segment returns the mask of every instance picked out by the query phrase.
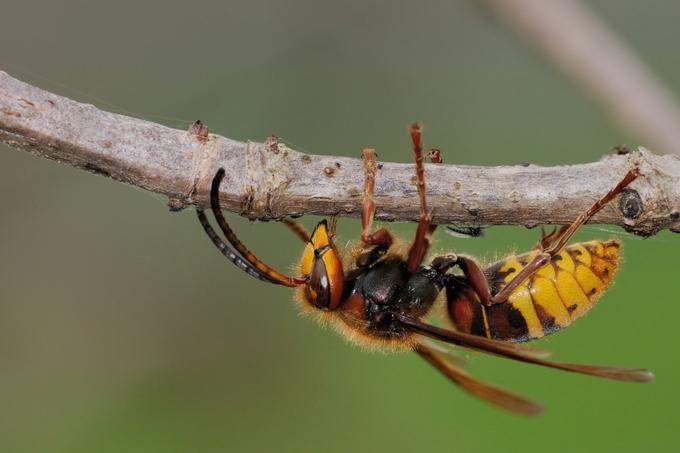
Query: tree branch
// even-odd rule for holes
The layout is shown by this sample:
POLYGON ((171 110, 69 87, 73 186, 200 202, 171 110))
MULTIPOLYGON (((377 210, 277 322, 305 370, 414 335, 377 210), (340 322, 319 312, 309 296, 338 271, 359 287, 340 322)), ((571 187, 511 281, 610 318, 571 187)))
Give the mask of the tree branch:
MULTIPOLYGON (((189 205, 207 206, 210 180, 220 166, 227 170, 222 189, 222 204, 227 209, 253 219, 270 219, 307 214, 360 216, 364 170, 360 159, 304 154, 279 144, 244 143, 209 133, 203 125, 196 124, 187 132, 138 119, 99 110, 93 106, 76 102, 19 81, 0 71, 0 141, 39 156, 58 161, 168 196, 171 209, 181 209, 189 205)), ((559 167, 519 166, 494 167, 431 165, 426 166, 428 201, 436 223, 485 225, 512 224, 529 226, 568 223, 616 184, 632 166, 639 166, 642 176, 635 181, 617 203, 613 203, 594 217, 591 222, 620 225, 637 234, 649 235, 667 227, 680 232, 680 159, 673 156, 659 156, 643 149, 628 154, 608 156, 595 163, 559 167)), ((417 221, 419 214, 418 197, 413 164, 382 163, 379 167, 375 196, 378 219, 417 221)), ((359 149, 349 154, 358 155, 359 149)))

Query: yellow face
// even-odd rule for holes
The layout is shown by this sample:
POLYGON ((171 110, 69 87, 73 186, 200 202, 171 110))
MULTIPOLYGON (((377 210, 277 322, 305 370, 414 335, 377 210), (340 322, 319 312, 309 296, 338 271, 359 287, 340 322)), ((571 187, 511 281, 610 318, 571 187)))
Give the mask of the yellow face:
POLYGON ((344 275, 340 258, 328 230, 327 222, 324 220, 318 223, 311 236, 310 242, 306 246, 301 259, 301 273, 309 279, 304 292, 307 302, 319 309, 328 310, 333 310, 337 308, 341 301, 344 282, 344 275))

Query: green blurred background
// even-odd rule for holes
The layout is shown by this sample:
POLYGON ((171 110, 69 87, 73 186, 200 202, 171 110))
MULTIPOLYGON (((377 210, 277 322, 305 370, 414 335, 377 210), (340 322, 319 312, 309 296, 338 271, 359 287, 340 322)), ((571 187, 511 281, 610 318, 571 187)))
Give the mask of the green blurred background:
MULTIPOLYGON (((650 385, 619 384, 471 354, 470 369, 475 375, 545 403, 549 410, 540 418, 528 419, 504 413, 464 394, 415 356, 365 353, 297 314, 290 290, 257 282, 227 263, 206 239, 191 210, 170 214, 162 197, 0 145, 0 185, 5 205, 0 221, 0 451, 139 452, 232 451, 671 451, 677 449, 680 369, 674 336, 680 314, 677 253, 680 237, 666 232, 645 241, 613 228, 586 228, 577 239, 622 237, 625 261, 616 283, 589 316, 567 330, 536 344, 554 351, 556 360, 649 367, 658 379, 650 385)), ((215 132, 232 138, 260 140, 274 132, 300 150, 357 157, 364 146, 377 146, 382 160, 410 161, 406 125, 415 119, 425 122, 425 146, 440 146, 448 163, 495 165, 528 161, 546 165, 594 161, 618 143, 639 144, 522 43, 467 1, 415 2, 398 1, 315 2, 310 0, 202 2, 69 1, 5 2, 0 20, 0 68, 23 80, 84 102, 183 129, 199 117, 215 132)), ((676 49, 680 4, 673 1, 608 0, 587 2, 626 40, 674 91, 680 90, 680 55, 676 49)), ((246 245, 281 268, 294 264, 302 248, 282 226, 233 220, 246 245)), ((491 228, 482 240, 460 240, 440 234, 437 248, 489 257, 534 245, 538 230, 491 228)), ((341 220, 340 243, 356 237, 360 229, 357 220, 341 220)), ((404 237, 413 233, 414 224, 393 226, 404 237)))

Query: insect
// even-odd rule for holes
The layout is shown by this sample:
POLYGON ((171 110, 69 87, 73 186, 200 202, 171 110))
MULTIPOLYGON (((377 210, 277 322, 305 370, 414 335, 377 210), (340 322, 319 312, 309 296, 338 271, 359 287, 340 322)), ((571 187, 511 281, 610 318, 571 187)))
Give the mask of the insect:
MULTIPOLYGON (((335 218, 320 221, 311 233, 291 219, 282 219, 305 244, 299 267, 300 276, 289 276, 270 267, 248 250, 231 229, 220 208, 219 189, 225 171, 221 168, 213 178, 210 194, 211 206, 218 225, 233 249, 224 242, 211 226, 204 211, 197 208, 199 221, 214 244, 231 262, 250 275, 262 281, 296 288, 299 304, 304 311, 317 314, 322 321, 333 326, 353 342, 373 348, 396 351, 414 351, 452 381, 476 397, 516 413, 535 414, 542 410, 541 406, 527 399, 476 379, 461 369, 446 349, 437 344, 434 340, 523 362, 620 381, 649 382, 654 376, 645 369, 603 367, 545 361, 546 352, 515 343, 540 338, 568 326, 592 306, 614 276, 618 266, 620 243, 615 240, 566 245, 573 234, 638 176, 637 169, 630 170, 618 184, 570 224, 542 237, 533 251, 517 256, 510 256, 484 269, 474 258, 451 253, 433 257, 427 265, 423 263, 437 225, 432 224, 426 198, 424 159, 420 126, 414 125, 410 128, 420 206, 420 217, 415 237, 407 249, 400 248, 387 228, 371 230, 376 206, 373 199, 377 170, 375 149, 363 150, 364 179, 361 238, 343 254, 335 243, 335 218), (426 322, 441 293, 446 295, 446 316, 454 328, 443 328, 426 322)), ((434 164, 443 162, 439 150, 431 150, 426 154, 434 164)))

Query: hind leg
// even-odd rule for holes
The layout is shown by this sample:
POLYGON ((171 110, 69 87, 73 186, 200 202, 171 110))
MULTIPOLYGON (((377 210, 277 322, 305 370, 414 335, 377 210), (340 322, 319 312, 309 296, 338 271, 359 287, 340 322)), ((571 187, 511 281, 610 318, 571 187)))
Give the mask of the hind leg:
POLYGON ((544 233, 538 245, 540 253, 527 265, 495 295, 491 294, 490 287, 483 270, 479 264, 471 258, 459 257, 458 263, 466 277, 484 305, 489 306, 505 302, 513 291, 527 279, 532 276, 548 263, 550 259, 559 253, 578 230, 584 224, 619 194, 633 181, 640 175, 636 168, 629 171, 617 185, 573 221, 570 225, 565 226, 546 236, 544 233))

